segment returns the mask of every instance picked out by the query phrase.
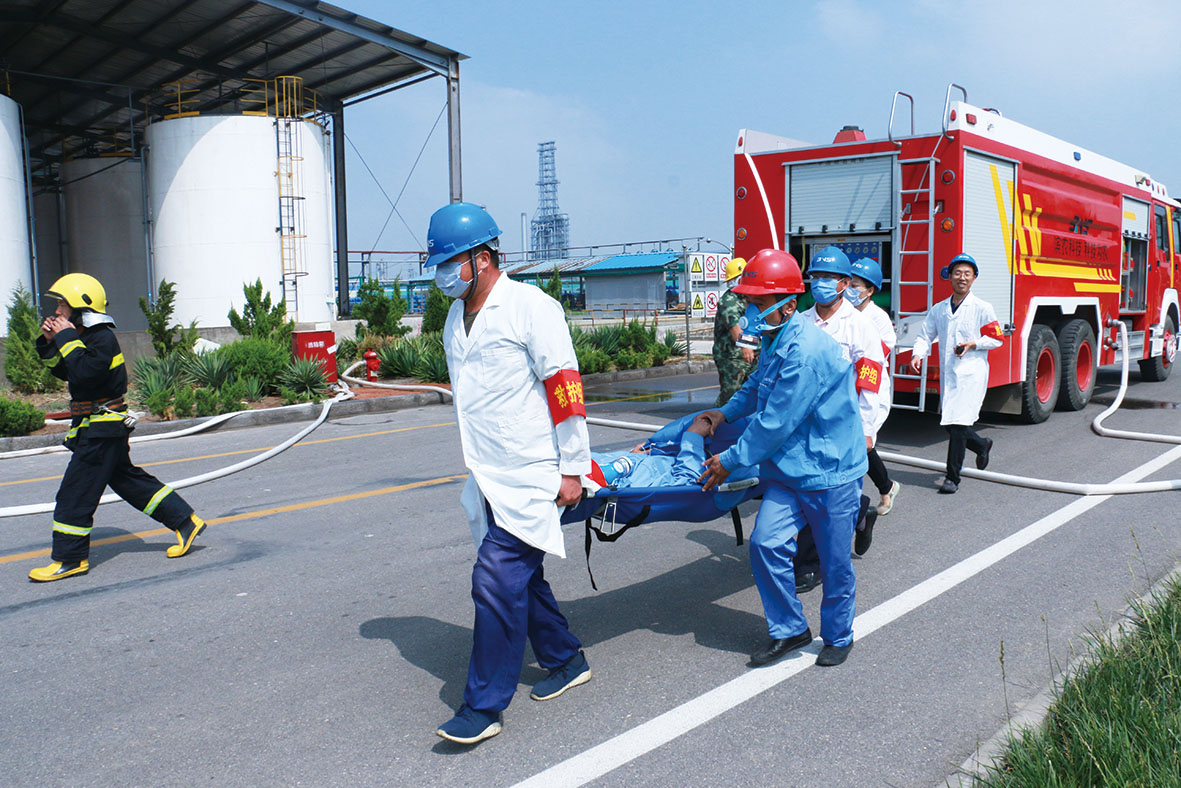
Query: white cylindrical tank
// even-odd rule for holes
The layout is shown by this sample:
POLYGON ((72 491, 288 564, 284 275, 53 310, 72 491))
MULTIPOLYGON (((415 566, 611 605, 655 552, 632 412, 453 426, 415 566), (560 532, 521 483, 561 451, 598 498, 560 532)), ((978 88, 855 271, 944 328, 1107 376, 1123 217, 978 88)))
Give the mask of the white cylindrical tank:
MULTIPOLYGON (((19 106, 8 96, 0 95, 0 289, 0 300, 6 309, 13 289, 18 283, 31 292, 33 287, 28 228, 28 207, 24 160, 24 141, 21 128, 19 106)), ((0 317, 0 336, 7 336, 7 319, 0 317)))
MULTIPOLYGON (((184 324, 195 319, 201 327, 226 326, 231 305, 242 311, 244 284, 260 279, 275 301, 283 296, 279 233, 278 156, 274 118, 253 116, 198 116, 161 121, 150 126, 147 133, 149 202, 152 217, 155 278, 177 282, 175 319, 184 324)), ((313 209, 305 195, 304 264, 309 275, 298 277, 300 321, 323 321, 329 318, 323 281, 331 287, 331 235, 325 236, 329 223, 321 208, 313 209)), ((304 191, 315 193, 325 170, 325 146, 319 126, 301 122, 304 191)))
POLYGON ((306 239, 305 244, 305 267, 308 275, 299 277, 300 320, 307 322, 325 321, 332 318, 335 308, 334 214, 331 137, 329 133, 315 123, 304 121, 303 136, 306 239))
POLYGON ((102 157, 70 160, 62 163, 61 172, 64 193, 67 267, 70 272, 90 274, 101 282, 107 294, 108 312, 121 330, 146 328, 146 320, 138 304, 139 298, 147 295, 149 286, 143 220, 143 188, 141 159, 102 157))

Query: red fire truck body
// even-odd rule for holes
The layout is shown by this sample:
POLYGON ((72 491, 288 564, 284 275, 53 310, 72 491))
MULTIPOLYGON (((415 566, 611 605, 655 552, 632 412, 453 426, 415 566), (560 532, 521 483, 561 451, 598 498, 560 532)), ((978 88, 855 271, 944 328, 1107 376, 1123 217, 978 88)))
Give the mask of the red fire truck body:
POLYGON ((1004 346, 991 352, 988 410, 1019 413, 1032 423, 1046 419, 1054 408, 1079 410, 1090 400, 1098 366, 1116 362, 1117 319, 1129 327, 1129 349, 1147 379, 1164 380, 1174 363, 1179 321, 1178 288, 1181 284, 1181 204, 1169 198, 1165 187, 1139 171, 1002 117, 998 112, 950 100, 953 85, 948 90, 941 133, 914 135, 897 136, 892 109, 889 138, 870 141, 855 126, 843 129, 831 145, 812 146, 758 132, 740 130, 735 153, 735 254, 748 258, 761 248, 787 249, 804 265, 818 249, 834 243, 854 260, 867 255, 881 262, 885 278, 878 301, 894 318, 900 340, 891 361, 897 407, 926 409, 938 389, 938 354, 932 354, 920 375, 909 374, 910 349, 926 311, 952 293, 939 271, 956 253, 971 253, 981 270, 972 292, 992 304, 1004 329, 1004 346))

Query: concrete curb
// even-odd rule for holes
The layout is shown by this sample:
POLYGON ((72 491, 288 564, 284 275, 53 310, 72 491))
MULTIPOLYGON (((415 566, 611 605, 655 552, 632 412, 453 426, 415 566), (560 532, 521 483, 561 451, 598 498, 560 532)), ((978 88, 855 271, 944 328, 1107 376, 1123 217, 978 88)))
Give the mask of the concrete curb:
MULTIPOLYGON (((1060 690, 1066 682, 1090 668, 1095 661, 1089 648, 1086 653, 1077 656, 1054 678, 1053 682, 1024 704, 994 735, 984 742, 953 773, 938 784, 937 788, 977 788, 988 767, 998 765, 1003 758, 1010 740, 1019 737, 1022 730, 1041 727, 1060 690)), ((1134 606, 1128 605, 1115 623, 1100 636, 1118 643, 1133 628, 1134 606)), ((1181 576, 1181 564, 1177 564, 1174 569, 1160 579, 1140 599, 1153 605, 1165 593, 1169 584, 1181 576)))
MULTIPOLYGON (((417 392, 412 393, 343 401, 334 405, 330 415, 335 418, 370 413, 382 413, 437 404, 449 404, 450 398, 436 392, 417 392)), ((240 428, 312 420, 318 416, 321 408, 319 404, 307 403, 300 405, 242 412, 212 430, 240 428)), ((586 375, 583 380, 588 385, 639 380, 709 372, 716 369, 713 360, 694 360, 657 367, 586 375)), ((0 438, 0 453, 59 445, 63 438, 62 432, 43 435, 0 438)), ((172 421, 144 423, 136 427, 134 435, 150 435, 181 430, 205 422, 207 417, 172 421)))

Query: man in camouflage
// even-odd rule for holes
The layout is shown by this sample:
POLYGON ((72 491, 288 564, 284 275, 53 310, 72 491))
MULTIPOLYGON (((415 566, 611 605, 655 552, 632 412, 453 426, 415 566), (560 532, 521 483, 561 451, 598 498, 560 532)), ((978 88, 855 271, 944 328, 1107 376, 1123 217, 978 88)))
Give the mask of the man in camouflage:
POLYGON ((738 391, 757 365, 757 353, 754 349, 740 347, 735 343, 741 333, 738 323, 747 308, 746 300, 734 292, 732 288, 738 283, 745 267, 744 258, 735 257, 727 265, 725 273, 728 289, 719 300, 714 326, 714 339, 712 353, 719 377, 720 392, 714 407, 721 407, 738 391))

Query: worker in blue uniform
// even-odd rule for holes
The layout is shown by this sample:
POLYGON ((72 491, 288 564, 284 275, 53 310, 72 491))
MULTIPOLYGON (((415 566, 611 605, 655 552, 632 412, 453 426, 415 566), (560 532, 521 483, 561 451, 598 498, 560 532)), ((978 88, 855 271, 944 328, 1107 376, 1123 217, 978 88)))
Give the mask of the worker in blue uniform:
POLYGON ((797 296, 805 290, 796 259, 782 250, 762 250, 749 261, 741 283, 734 288, 759 310, 751 327, 763 336, 759 365, 741 389, 719 410, 705 412, 715 425, 750 416, 748 427, 732 447, 707 459, 701 479, 706 490, 725 481, 735 468, 758 465, 760 477, 768 486, 751 537, 751 565, 767 619, 770 643, 750 656, 752 666, 768 664, 814 639, 795 591, 793 562, 800 528, 811 526, 819 554, 823 593, 820 633, 824 644, 815 663, 826 667, 843 663, 853 645, 856 580, 850 552, 867 461, 852 363, 844 358, 837 342, 812 323, 796 315, 797 296))

